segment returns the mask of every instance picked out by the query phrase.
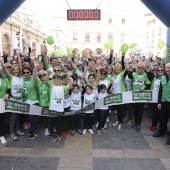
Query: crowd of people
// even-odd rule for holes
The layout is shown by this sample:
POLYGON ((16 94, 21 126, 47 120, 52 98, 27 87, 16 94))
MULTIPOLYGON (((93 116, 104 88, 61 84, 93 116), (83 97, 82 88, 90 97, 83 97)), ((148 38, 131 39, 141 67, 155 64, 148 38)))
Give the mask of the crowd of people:
MULTIPOLYGON (((163 59, 159 57, 150 57, 140 56, 136 57, 132 55, 128 58, 124 52, 121 57, 116 57, 112 48, 108 56, 103 54, 95 55, 93 51, 86 51, 80 57, 74 49, 72 55, 57 57, 53 54, 49 56, 47 54, 47 49, 44 44, 41 48, 41 55, 37 57, 32 53, 30 47, 27 55, 20 54, 20 50, 17 50, 17 54, 11 57, 4 55, 0 58, 0 99, 7 100, 8 99, 42 107, 59 112, 64 112, 77 111, 90 104, 111 94, 115 94, 130 91, 136 91, 155 90, 159 91, 158 99, 158 103, 151 103, 147 106, 151 108, 152 118, 152 124, 149 130, 153 131, 158 130, 152 137, 162 137, 167 133, 168 129, 167 125, 170 112, 170 63, 165 64, 163 59)), ((145 103, 133 103, 128 104, 121 104, 113 106, 104 106, 99 109, 86 111, 81 114, 74 114, 67 116, 55 117, 37 116, 29 114, 28 115, 15 113, 0 113, 0 139, 2 144, 6 143, 5 137, 6 129, 6 117, 11 140, 15 141, 18 140, 17 134, 21 136, 26 135, 22 132, 21 125, 26 129, 29 129, 29 135, 28 139, 34 139, 37 135, 37 126, 40 122, 43 126, 45 136, 51 136, 52 141, 62 140, 63 136, 70 135, 74 136, 76 132, 81 135, 86 135, 86 133, 101 135, 106 132, 106 124, 109 120, 110 113, 117 112, 117 121, 113 122, 113 126, 117 126, 120 131, 122 128, 122 123, 127 123, 139 133, 141 129, 141 123, 143 116, 143 108, 145 103)), ((170 138, 166 143, 170 146, 170 138)))

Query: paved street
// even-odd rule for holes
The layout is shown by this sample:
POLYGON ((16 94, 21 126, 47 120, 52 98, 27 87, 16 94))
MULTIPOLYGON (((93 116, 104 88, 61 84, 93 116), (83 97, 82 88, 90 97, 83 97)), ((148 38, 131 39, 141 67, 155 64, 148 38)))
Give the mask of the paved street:
MULTIPOLYGON (((12 141, 8 138, 8 142, 5 146, 0 144, 0 170, 166 170, 170 169, 170 146, 166 145, 167 136, 164 138, 153 138, 152 135, 153 133, 149 131, 150 120, 146 114, 144 120, 142 124, 142 129, 141 133, 138 133, 128 125, 122 127, 122 131, 118 131, 117 128, 112 126, 112 123, 116 120, 114 115, 108 124, 107 132, 101 136, 97 136, 95 133, 93 136, 88 133, 84 136, 76 134, 74 137, 70 136, 66 137, 63 141, 52 142, 50 137, 45 137, 42 130, 38 130, 38 136, 33 140, 28 140, 26 135, 23 137, 19 137, 19 141, 12 141)), ((29 130, 25 130, 26 133, 29 130)))

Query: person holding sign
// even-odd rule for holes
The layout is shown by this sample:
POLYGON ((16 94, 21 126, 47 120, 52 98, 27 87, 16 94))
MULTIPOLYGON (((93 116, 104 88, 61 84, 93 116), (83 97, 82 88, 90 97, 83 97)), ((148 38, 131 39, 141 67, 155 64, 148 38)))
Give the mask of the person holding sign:
MULTIPOLYGON (((153 137, 163 137, 165 132, 167 129, 167 124, 170 113, 170 63, 167 63, 165 66, 165 73, 166 73, 165 75, 161 77, 159 90, 158 101, 158 108, 160 111, 161 112, 160 115, 159 121, 160 127, 159 131, 155 134, 154 133, 153 137)), ((167 142, 167 145, 170 145, 170 137, 167 142)))
MULTIPOLYGON (((0 69, 0 99, 3 99, 5 101, 9 98, 10 94, 10 88, 8 79, 6 78, 5 77, 2 73, 2 69, 0 69)), ((0 113, 0 140, 2 144, 5 144, 6 143, 6 139, 4 138, 6 125, 5 124, 6 113, 0 113)))
MULTIPOLYGON (((137 65, 136 70, 136 72, 132 72, 132 69, 128 74, 128 76, 131 80, 132 78, 132 91, 140 91, 142 93, 144 90, 149 89, 150 89, 150 85, 151 83, 148 78, 147 74, 145 72, 145 64, 143 62, 139 62, 137 65)), ((141 127, 140 127, 143 115, 143 109, 144 103, 134 103, 133 105, 134 111, 134 113, 135 123, 130 127, 135 128, 138 133, 141 129, 141 127)))

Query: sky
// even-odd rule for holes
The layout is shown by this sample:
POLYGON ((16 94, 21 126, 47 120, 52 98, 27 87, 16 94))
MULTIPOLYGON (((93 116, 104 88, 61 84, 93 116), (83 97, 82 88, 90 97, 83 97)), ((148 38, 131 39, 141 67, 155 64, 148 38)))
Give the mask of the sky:
POLYGON ((55 28, 55 23, 62 22, 60 21, 67 22, 66 17, 67 13, 67 9, 96 9, 96 8, 100 9, 104 12, 105 11, 111 11, 113 10, 118 12, 127 13, 133 15, 144 15, 148 10, 141 2, 140 0, 90 0, 26 0, 24 4, 23 5, 27 8, 26 13, 31 15, 32 20, 38 20, 41 26, 42 25, 47 25, 50 27, 54 26, 55 28))

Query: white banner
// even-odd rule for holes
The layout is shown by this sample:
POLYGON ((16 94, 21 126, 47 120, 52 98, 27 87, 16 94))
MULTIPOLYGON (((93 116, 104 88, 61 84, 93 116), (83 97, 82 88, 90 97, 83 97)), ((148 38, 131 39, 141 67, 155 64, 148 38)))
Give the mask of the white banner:
POLYGON ((92 103, 84 108, 81 109, 77 111, 65 112, 58 112, 51 110, 46 109, 48 108, 44 108, 34 105, 30 105, 25 103, 12 100, 7 100, 5 103, 2 98, 1 100, 0 98, 0 113, 11 112, 15 113, 28 114, 42 116, 56 117, 59 116, 65 116, 69 115, 82 113, 82 112, 90 110, 94 110, 99 109, 105 106, 109 106, 116 105, 132 103, 158 103, 158 91, 155 91, 147 90, 142 92, 138 91, 133 91, 135 92, 130 91, 121 93, 115 94, 110 95, 102 99, 98 100, 94 103, 92 103))

